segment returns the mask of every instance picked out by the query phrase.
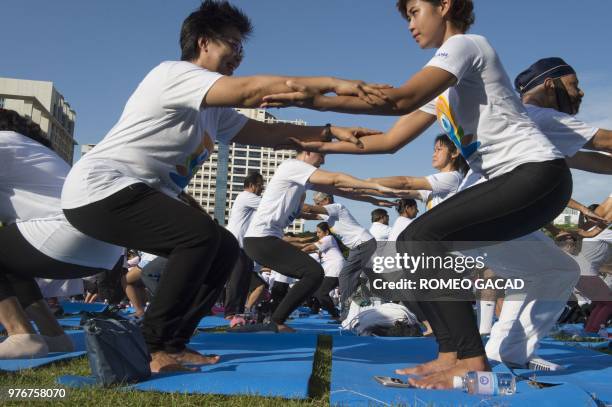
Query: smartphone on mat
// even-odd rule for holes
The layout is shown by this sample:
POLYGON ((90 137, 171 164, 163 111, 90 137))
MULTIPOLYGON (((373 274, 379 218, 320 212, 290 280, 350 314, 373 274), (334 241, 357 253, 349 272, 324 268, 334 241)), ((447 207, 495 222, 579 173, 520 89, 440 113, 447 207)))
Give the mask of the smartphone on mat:
POLYGON ((384 386, 390 387, 409 388, 413 387, 412 385, 407 382, 405 382, 398 378, 385 376, 373 376, 376 381, 384 386))

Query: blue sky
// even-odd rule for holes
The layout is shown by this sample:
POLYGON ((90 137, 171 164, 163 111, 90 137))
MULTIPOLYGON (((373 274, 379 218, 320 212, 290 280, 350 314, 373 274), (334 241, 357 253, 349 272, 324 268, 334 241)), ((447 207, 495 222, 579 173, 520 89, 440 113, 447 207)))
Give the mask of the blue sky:
MULTIPOLYGON (((97 143, 117 120, 130 94, 147 72, 161 61, 179 59, 178 36, 181 22, 200 2, 192 0, 170 1, 159 0, 101 1, 64 0, 60 1, 3 0, 0 23, 4 33, 3 55, 0 59, 0 76, 52 81, 77 112, 76 138, 79 143, 97 143)), ((245 60, 235 75, 273 74, 294 75, 327 75, 400 85, 429 60, 433 50, 419 50, 410 36, 406 24, 395 10, 395 0, 312 0, 305 2, 282 0, 238 0, 233 3, 239 6, 251 17, 255 27, 254 35, 246 45, 245 60)), ((550 56, 560 56, 576 68, 586 95, 580 116, 584 121, 612 129, 612 85, 609 74, 612 58, 609 42, 609 17, 612 13, 612 3, 589 0, 578 2, 551 0, 517 0, 509 1, 475 0, 476 23, 471 32, 485 35, 497 50, 511 78, 537 59, 550 56)), ((432 138, 439 130, 435 126, 417 140, 394 155, 370 156, 329 156, 326 169, 347 172, 360 177, 390 175, 426 175, 434 172, 430 165, 432 138)), ((394 118, 324 113, 298 109, 272 110, 278 118, 306 120, 310 124, 358 125, 385 130, 393 124, 394 118)), ((602 200, 610 190, 609 178, 576 172, 574 197, 586 203, 602 200)), ((349 203, 358 220, 367 226, 372 205, 349 203)))

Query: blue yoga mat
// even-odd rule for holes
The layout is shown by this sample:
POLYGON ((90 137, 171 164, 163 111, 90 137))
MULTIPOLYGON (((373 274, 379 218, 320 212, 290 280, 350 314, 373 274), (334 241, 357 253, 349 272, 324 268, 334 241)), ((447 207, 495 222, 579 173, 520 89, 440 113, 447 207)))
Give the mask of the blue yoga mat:
POLYGON ((79 302, 61 301, 60 304, 65 314, 77 314, 81 312, 103 312, 108 308, 108 304, 100 303, 87 303, 79 302))
POLYGON ((287 325, 297 330, 297 334, 314 334, 337 335, 344 334, 349 335, 353 335, 350 331, 341 331, 341 325, 332 323, 332 319, 329 317, 324 317, 316 315, 311 315, 311 316, 293 319, 287 321, 287 325))
MULTIPOLYGON (((578 346, 572 347, 560 344, 543 341, 538 351, 539 356, 565 367, 565 370, 553 372, 535 372, 535 377, 538 382, 555 384, 562 383, 571 383, 581 388, 606 404, 612 404, 612 356, 578 346)), ((527 378, 533 377, 534 372, 523 369, 514 369, 515 373, 527 378)))
POLYGON ((229 327, 229 322, 231 322, 227 320, 222 316, 207 316, 202 318, 199 323, 197 327, 199 329, 205 329, 216 328, 225 326, 229 327))
MULTIPOLYGON (((267 396, 304 399, 308 397, 308 383, 311 375, 314 355, 317 340, 315 336, 301 335, 269 335, 247 334, 236 335, 224 334, 199 334, 192 338, 191 347, 205 353, 213 353, 221 355, 221 360, 218 364, 201 367, 201 371, 196 373, 171 373, 159 374, 148 380, 126 388, 136 390, 146 391, 235 395, 256 394, 267 396)), ((58 383, 69 386, 78 387, 94 384, 92 378, 65 376, 58 379, 58 383)))
POLYGON ((437 347, 434 340, 430 338, 390 338, 341 336, 333 338, 332 369, 330 404, 353 405, 395 405, 399 404, 447 406, 465 405, 470 406, 480 405, 484 406, 495 405, 519 406, 538 405, 537 407, 566 405, 577 406, 596 406, 590 396, 578 387, 571 384, 556 386, 544 389, 535 389, 523 381, 518 383, 517 393, 511 396, 488 397, 468 394, 458 390, 432 390, 389 388, 382 386, 373 379, 374 375, 395 376, 394 369, 412 366, 435 358, 437 347))
POLYGON ((69 331, 65 333, 70 336, 75 346, 75 352, 70 352, 64 353, 60 352, 50 353, 45 357, 39 358, 25 359, 0 360, 0 370, 14 372, 27 369, 31 369, 50 364, 59 361, 72 359, 86 354, 84 334, 82 331, 69 331))

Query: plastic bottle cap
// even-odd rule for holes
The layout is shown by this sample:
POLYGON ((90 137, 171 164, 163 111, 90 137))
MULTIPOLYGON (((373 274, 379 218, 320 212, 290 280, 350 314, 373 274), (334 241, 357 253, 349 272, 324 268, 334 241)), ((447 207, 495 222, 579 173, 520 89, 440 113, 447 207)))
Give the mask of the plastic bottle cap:
POLYGON ((463 389, 463 378, 460 376, 454 376, 453 379, 453 388, 456 389, 463 389))

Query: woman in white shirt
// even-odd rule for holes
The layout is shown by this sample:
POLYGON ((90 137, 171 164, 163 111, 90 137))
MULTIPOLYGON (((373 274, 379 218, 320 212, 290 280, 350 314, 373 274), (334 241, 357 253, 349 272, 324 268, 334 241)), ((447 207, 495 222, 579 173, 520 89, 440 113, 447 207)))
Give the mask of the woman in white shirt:
MULTIPOLYGON (((430 255, 443 255, 452 249, 445 242, 507 241, 532 232, 553 220, 564 208, 571 196, 572 184, 571 174, 562 155, 528 117, 495 50, 484 36, 465 34, 474 21, 473 0, 399 0, 396 7, 408 22, 411 35, 421 48, 439 48, 425 67, 398 88, 382 90, 386 97, 377 107, 350 96, 328 96, 309 85, 298 81, 291 83, 294 92, 266 96, 266 107, 293 105, 349 113, 393 115, 403 115, 387 134, 367 136, 360 139, 364 148, 341 143, 299 142, 302 148, 324 152, 369 154, 395 152, 421 134, 437 120, 472 168, 486 177, 487 181, 451 197, 413 222, 398 238, 398 251, 402 253, 426 253, 430 255)), ((428 376, 418 379, 409 379, 412 384, 424 388, 452 388, 454 376, 461 376, 472 370, 490 370, 470 302, 452 300, 468 292, 439 290, 420 293, 433 309, 430 321, 439 346, 438 359, 410 371, 428 376)), ((426 271, 422 278, 432 278, 432 270, 419 269, 417 275, 426 271)), ((449 270, 439 278, 453 278, 454 271, 449 270)))
POLYGON ((344 266, 345 261, 336 239, 332 234, 329 226, 327 222, 320 222, 316 228, 316 234, 319 239, 316 243, 306 245, 302 250, 307 252, 314 251, 318 251, 321 258, 321 262, 324 272, 324 278, 319 288, 314 295, 321 307, 329 313, 333 319, 339 320, 339 314, 329 294, 333 290, 337 287, 339 282, 338 277, 344 266))
POLYGON ((122 253, 120 248, 92 239, 73 228, 64 217, 60 205, 60 195, 63 183, 70 167, 54 152, 39 127, 13 111, 0 108, 0 221, 3 225, 0 229, 0 321, 10 336, 0 344, 0 359, 32 358, 45 356, 48 352, 69 351, 73 349, 70 339, 66 336, 49 309, 35 280, 36 276, 47 279, 73 279, 96 274, 113 268, 122 253), (41 333, 36 333, 30 323, 26 311, 36 322, 41 333))
POLYGON ((402 198, 397 201, 398 203, 396 209, 399 215, 392 227, 391 231, 389 235, 389 241, 396 241, 398 236, 402 233, 405 229, 416 217, 418 213, 418 207, 416 202, 414 199, 406 198, 402 198))

